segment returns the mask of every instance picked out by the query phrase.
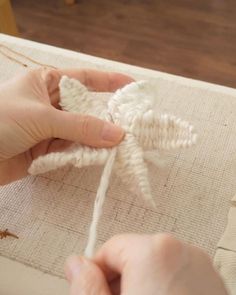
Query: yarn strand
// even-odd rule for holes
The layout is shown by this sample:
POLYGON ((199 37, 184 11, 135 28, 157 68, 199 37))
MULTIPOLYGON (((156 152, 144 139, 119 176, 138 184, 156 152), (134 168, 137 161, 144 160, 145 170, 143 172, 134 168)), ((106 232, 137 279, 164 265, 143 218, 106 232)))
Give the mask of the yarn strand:
POLYGON ((16 51, 9 47, 3 44, 0 44, 0 53, 10 60, 19 64, 23 66, 24 67, 30 67, 26 63, 19 60, 16 58, 23 58, 27 60, 36 65, 42 66, 43 67, 47 67, 55 69, 57 69, 57 68, 51 65, 49 65, 41 63, 26 55, 16 51), (11 54, 16 55, 16 57, 11 56, 6 52, 5 52, 1 49, 4 49, 10 53, 11 54))
POLYGON ((97 231, 97 229, 98 223, 102 213, 103 206, 105 199, 107 190, 109 185, 109 181, 111 176, 112 170, 114 163, 117 151, 117 148, 113 148, 110 154, 106 163, 102 174, 100 183, 94 204, 93 216, 91 225, 89 231, 89 236, 87 246, 85 252, 85 256, 89 258, 93 256, 96 243, 97 231))

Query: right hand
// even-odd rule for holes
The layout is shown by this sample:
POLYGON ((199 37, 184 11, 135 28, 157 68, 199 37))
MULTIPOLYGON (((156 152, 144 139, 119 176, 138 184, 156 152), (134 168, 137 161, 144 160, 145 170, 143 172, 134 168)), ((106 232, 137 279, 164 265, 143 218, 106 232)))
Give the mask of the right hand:
POLYGON ((153 236, 129 235, 116 236, 102 246, 92 261, 85 258, 80 258, 75 256, 68 259, 66 266, 66 276, 71 285, 71 290, 70 295, 117 295, 119 294, 126 295, 207 295, 211 294, 218 295, 226 295, 227 293, 222 280, 215 270, 209 258, 203 251, 196 247, 185 244, 166 234, 160 234, 153 236))

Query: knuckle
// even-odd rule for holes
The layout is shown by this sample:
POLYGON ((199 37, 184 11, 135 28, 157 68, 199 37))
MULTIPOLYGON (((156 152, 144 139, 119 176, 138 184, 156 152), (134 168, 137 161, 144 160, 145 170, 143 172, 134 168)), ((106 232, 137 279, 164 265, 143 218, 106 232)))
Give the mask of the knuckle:
POLYGON ((146 244, 150 240, 148 236, 133 234, 119 234, 121 235, 116 235, 111 238, 105 245, 105 248, 115 249, 115 255, 119 258, 121 265, 125 266, 126 265, 135 265, 145 260, 150 256, 148 250, 149 249, 146 244))
POLYGON ((128 234, 118 234, 114 236, 107 242, 107 246, 111 248, 117 247, 116 248, 116 256, 120 258, 122 261, 128 255, 129 257, 129 251, 130 253, 129 247, 132 243, 132 235, 128 234))
POLYGON ((54 69, 47 67, 43 67, 41 71, 42 74, 41 75, 43 79, 47 84, 49 87, 49 83, 51 83, 53 79, 56 79, 56 81, 59 81, 60 76, 59 72, 55 69, 54 69))
POLYGON ((60 79, 60 73, 59 71, 48 66, 45 66, 28 72, 28 79, 34 84, 35 81, 37 81, 39 86, 44 87, 41 85, 46 85, 48 91, 50 92, 57 87, 58 84, 60 79))
POLYGON ((59 74, 57 70, 46 66, 43 66, 37 69, 31 71, 37 75, 41 75, 42 78, 45 78, 52 75, 52 76, 55 75, 59 74))
POLYGON ((34 79, 38 79, 40 76, 45 75, 45 70, 47 70, 43 67, 40 67, 36 69, 32 69, 27 72, 26 75, 27 78, 32 79, 32 78, 34 79))
POLYGON ((43 85, 46 85, 49 91, 52 84, 54 88, 55 84, 51 82, 56 81, 56 84, 58 83, 60 78, 60 74, 58 70, 48 67, 44 66, 39 68, 28 71, 24 76, 25 81, 30 85, 34 87, 35 93, 38 91, 42 92, 44 89, 43 90, 43 85))

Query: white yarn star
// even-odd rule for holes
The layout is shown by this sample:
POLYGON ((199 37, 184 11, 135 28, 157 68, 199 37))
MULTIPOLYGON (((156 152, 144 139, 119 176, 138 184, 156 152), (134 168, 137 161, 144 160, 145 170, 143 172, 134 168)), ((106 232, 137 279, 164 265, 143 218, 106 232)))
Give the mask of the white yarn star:
MULTIPOLYGON (((51 153, 40 157, 34 160, 28 172, 34 174, 43 173, 70 164, 78 168, 93 165, 105 165, 95 200, 92 222, 90 228, 88 242, 85 252, 85 256, 92 257, 95 248, 98 222, 101 215, 110 177, 113 167, 116 174, 121 178, 123 182, 129 185, 132 190, 139 194, 147 201, 155 206, 152 196, 148 176, 148 172, 146 161, 148 151, 167 150, 173 148, 183 148, 188 147, 195 143, 196 139, 196 135, 193 131, 193 127, 188 123, 173 116, 163 114, 159 115, 156 110, 156 93, 152 86, 146 81, 134 82, 117 91, 109 99, 104 93, 98 101, 87 88, 78 81, 64 76, 59 83, 61 100, 60 104, 63 110, 95 116, 108 121, 112 121, 123 128, 126 134, 123 140, 117 147, 110 149, 100 149, 92 148, 76 144, 62 152, 51 153)), ((152 162, 155 162, 152 157, 152 162)))
MULTIPOLYGON (((117 148, 117 152, 114 165, 114 171, 121 179, 125 183, 129 185, 131 190, 136 192, 146 200, 153 203, 151 193, 146 162, 147 151, 155 151, 189 147, 196 142, 196 135, 193 131, 193 127, 187 122, 170 115, 164 114, 158 114, 157 110, 156 94, 149 82, 145 81, 134 82, 117 91, 110 97, 103 94, 99 100, 93 96, 89 90, 77 80, 63 76, 60 82, 60 104, 63 110, 76 113, 92 115, 108 121, 113 121, 125 130, 126 134, 124 139, 117 148)), ((40 157, 34 160, 29 170, 29 174, 40 174, 70 164, 78 168, 94 165, 104 165, 112 149, 98 149, 80 145, 75 143, 73 146, 64 151, 51 153, 40 157)))

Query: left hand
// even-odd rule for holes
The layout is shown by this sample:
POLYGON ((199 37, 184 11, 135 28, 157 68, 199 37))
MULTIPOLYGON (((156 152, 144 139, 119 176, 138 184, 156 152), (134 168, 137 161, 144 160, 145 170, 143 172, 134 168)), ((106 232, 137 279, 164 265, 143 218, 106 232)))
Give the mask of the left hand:
POLYGON ((131 77, 116 73, 103 72, 92 70, 55 70, 47 68, 42 68, 30 71, 23 75, 8 81, 0 86, 0 186, 15 180, 19 179, 27 175, 27 171, 32 161, 39 156, 53 151, 57 151, 66 147, 73 142, 78 142, 95 147, 110 147, 119 143, 124 135, 124 131, 119 127, 112 124, 90 116, 85 116, 61 111, 58 104, 59 100, 59 90, 58 85, 62 75, 66 75, 72 78, 78 79, 82 83, 95 91, 111 92, 133 81, 131 77))

